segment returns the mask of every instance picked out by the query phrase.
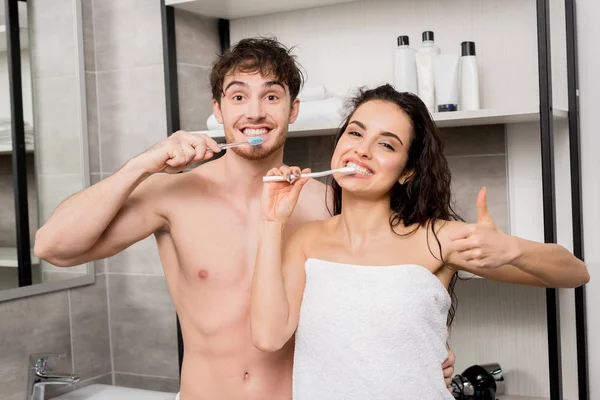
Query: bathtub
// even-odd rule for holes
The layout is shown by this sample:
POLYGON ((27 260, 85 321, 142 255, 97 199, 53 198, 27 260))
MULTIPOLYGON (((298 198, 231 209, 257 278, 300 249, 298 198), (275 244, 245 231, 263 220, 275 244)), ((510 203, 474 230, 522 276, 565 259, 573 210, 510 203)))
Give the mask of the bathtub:
POLYGON ((173 393, 169 393, 130 388, 100 384, 94 384, 54 398, 52 400, 174 400, 176 395, 173 393))

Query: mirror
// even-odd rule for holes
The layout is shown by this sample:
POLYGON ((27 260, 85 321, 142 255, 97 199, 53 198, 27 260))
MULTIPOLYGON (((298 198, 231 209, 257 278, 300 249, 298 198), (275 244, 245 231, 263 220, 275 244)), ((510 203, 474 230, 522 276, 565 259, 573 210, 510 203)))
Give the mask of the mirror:
MULTIPOLYGON (((69 268, 60 268, 36 258, 33 252, 36 231, 50 216, 58 204, 72 194, 89 186, 89 176, 83 45, 82 11, 81 2, 64 0, 50 3, 41 1, 14 1, 18 8, 18 22, 19 26, 22 105, 19 105, 17 90, 18 74, 9 72, 9 63, 7 26, 1 25, 0 33, 0 300, 4 300, 82 285, 94 282, 94 271, 92 263, 69 268), (12 107, 21 107, 24 130, 26 163, 14 163, 11 117, 15 115, 12 107), (26 176, 27 206, 14 188, 19 176, 26 176), (28 247, 31 260, 30 270, 17 257, 19 247, 28 247), (19 229, 22 236, 29 237, 29 244, 18 236, 19 229)), ((8 24, 9 18, 3 17, 8 13, 2 1, 0 12, 4 24, 8 24)), ((15 26, 16 18, 10 18, 10 25, 15 26)), ((20 191, 23 184, 16 184, 20 191)))

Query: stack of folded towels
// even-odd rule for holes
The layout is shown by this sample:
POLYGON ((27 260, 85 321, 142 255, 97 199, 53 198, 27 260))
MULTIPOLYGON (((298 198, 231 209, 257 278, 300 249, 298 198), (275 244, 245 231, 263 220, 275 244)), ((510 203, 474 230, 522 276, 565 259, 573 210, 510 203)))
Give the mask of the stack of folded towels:
MULTIPOLYGON (((10 146, 12 142, 12 131, 11 120, 4 118, 0 118, 0 146, 10 146)), ((33 146, 34 144, 33 127, 28 123, 24 121, 25 139, 25 143, 28 148, 33 146)))
MULTIPOLYGON (((339 97, 335 96, 328 92, 324 86, 307 86, 297 95, 301 103, 298 117, 291 128, 292 131, 294 126, 309 125, 313 126, 321 124, 323 125, 340 124, 343 117, 343 100, 339 97)), ((217 122, 213 113, 207 120, 207 126, 208 130, 222 130, 223 126, 217 122)))

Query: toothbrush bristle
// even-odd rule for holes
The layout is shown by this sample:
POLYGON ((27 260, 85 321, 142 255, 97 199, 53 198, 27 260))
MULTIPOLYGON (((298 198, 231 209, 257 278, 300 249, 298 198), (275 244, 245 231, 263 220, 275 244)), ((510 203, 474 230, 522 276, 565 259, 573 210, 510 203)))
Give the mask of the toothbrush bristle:
POLYGON ((252 145, 253 146, 262 144, 264 141, 264 139, 260 137, 251 137, 249 138, 248 139, 248 144, 252 145))

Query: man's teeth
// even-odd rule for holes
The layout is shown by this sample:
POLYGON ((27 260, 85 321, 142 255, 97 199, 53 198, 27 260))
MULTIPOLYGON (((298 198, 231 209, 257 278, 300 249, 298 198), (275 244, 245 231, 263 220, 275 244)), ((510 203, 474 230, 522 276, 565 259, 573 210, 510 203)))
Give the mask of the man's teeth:
POLYGON ((243 133, 248 136, 256 136, 265 135, 268 131, 269 130, 264 128, 258 129, 247 128, 243 130, 243 133))
POLYGON ((367 176, 372 176, 373 174, 371 171, 361 166, 355 164, 351 162, 348 162, 346 166, 348 167, 352 167, 356 169, 358 174, 364 175, 367 176))

